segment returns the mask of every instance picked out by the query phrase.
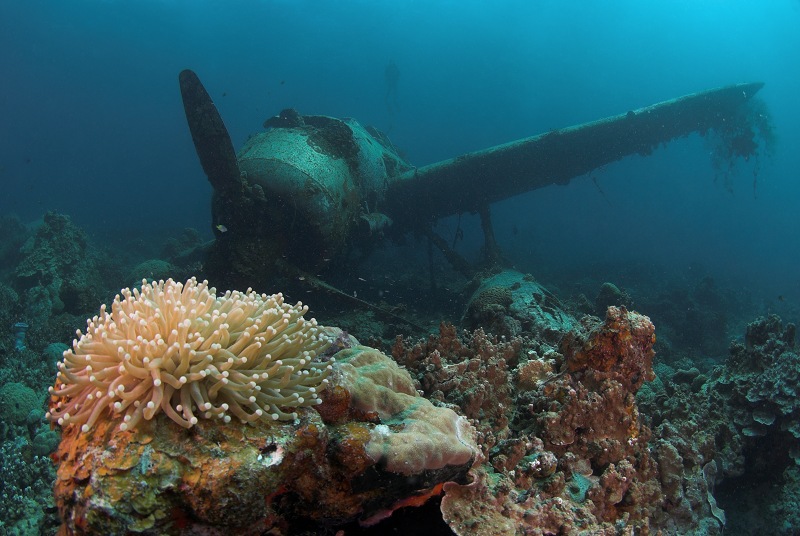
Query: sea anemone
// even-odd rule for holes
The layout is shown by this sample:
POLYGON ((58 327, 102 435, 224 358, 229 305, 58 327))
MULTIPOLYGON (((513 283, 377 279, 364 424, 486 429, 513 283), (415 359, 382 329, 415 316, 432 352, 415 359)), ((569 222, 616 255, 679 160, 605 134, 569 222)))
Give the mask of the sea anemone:
POLYGON ((100 418, 121 418, 120 430, 134 429, 144 417, 148 421, 161 411, 182 427, 191 428, 199 418, 219 418, 228 423, 232 416, 247 422, 262 420, 295 420, 298 414, 281 410, 320 404, 319 392, 327 385, 332 360, 321 362, 314 358, 330 344, 330 339, 316 321, 302 318, 309 308, 299 302, 293 306, 285 304, 282 294, 268 295, 252 292, 229 291, 217 298, 215 289, 193 278, 182 284, 169 280, 149 283, 143 279, 141 289, 123 289, 114 299, 109 314, 103 304, 98 315, 88 320, 86 334, 77 333, 72 349, 64 352, 55 386, 50 388, 52 403, 48 418, 62 426, 81 425, 82 432, 89 432, 100 418))

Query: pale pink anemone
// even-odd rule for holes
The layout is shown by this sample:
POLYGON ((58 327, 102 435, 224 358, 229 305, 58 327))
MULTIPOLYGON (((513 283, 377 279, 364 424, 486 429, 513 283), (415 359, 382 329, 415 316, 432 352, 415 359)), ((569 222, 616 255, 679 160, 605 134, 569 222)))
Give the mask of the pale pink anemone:
POLYGON ((103 304, 99 315, 88 320, 86 333, 77 332, 79 337, 58 364, 59 370, 55 387, 49 388, 53 401, 48 418, 62 426, 78 425, 86 433, 102 418, 121 418, 121 430, 134 429, 143 419, 150 420, 162 410, 170 419, 189 429, 201 418, 218 418, 228 423, 233 416, 247 423, 262 420, 294 420, 298 415, 287 408, 307 407, 320 403, 319 393, 327 385, 332 359, 322 362, 314 359, 330 345, 330 339, 314 319, 306 320, 303 316, 309 308, 301 303, 286 305, 281 294, 270 295, 233 291, 217 297, 215 289, 193 278, 182 284, 170 280, 148 283, 143 280, 141 289, 123 289, 114 299, 109 314, 103 304))

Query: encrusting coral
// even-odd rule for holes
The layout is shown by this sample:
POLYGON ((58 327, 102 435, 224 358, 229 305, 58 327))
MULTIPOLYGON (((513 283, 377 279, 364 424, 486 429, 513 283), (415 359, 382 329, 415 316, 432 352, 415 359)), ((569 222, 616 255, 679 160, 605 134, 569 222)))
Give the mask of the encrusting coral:
POLYGON ((509 372, 516 364, 522 342, 518 337, 507 341, 493 338, 480 329, 468 334, 469 341, 461 341, 454 325, 441 323, 438 336, 430 335, 427 340, 412 345, 399 336, 392 348, 393 359, 416 372, 422 391, 432 400, 458 407, 467 418, 473 419, 481 436, 481 444, 486 451, 497 442, 509 436, 510 432, 508 426, 514 411, 509 372))
POLYGON ((116 296, 109 313, 103 304, 99 315, 87 321, 87 332, 74 341, 72 350, 64 352, 55 387, 51 388, 52 402, 48 418, 62 426, 79 425, 84 433, 106 416, 122 417, 121 430, 132 429, 143 419, 150 420, 161 411, 186 429, 198 423, 198 417, 220 418, 229 423, 232 416, 244 421, 296 419, 296 412, 286 413, 281 408, 302 407, 321 403, 317 392, 325 386, 330 369, 329 363, 314 361, 317 352, 329 346, 331 341, 313 319, 302 318, 309 308, 301 303, 293 306, 284 303, 283 296, 231 291, 217 297, 213 288, 192 278, 182 285, 171 280, 148 283, 143 280, 141 291, 126 289, 116 296))
POLYGON ((425 471, 442 469, 447 466, 461 467, 477 456, 477 450, 473 444, 474 430, 467 420, 450 409, 437 407, 418 394, 408 373, 403 370, 393 361, 372 348, 358 346, 337 352, 337 367, 343 386, 354 395, 352 406, 363 413, 374 411, 382 422, 371 431, 366 451, 370 458, 386 467, 387 471, 411 476, 425 471))

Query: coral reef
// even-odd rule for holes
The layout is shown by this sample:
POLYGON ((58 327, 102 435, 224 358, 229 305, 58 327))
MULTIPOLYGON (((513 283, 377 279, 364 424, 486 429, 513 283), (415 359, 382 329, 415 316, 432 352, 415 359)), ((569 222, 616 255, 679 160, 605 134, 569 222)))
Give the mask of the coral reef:
POLYGON ((84 232, 73 224, 68 216, 52 212, 48 212, 34 234, 21 248, 21 261, 16 265, 15 276, 18 287, 26 293, 26 311, 33 321, 65 310, 74 313, 83 312, 99 300, 100 294, 96 285, 98 268, 97 263, 97 254, 90 246, 84 232))
POLYGON ((712 371, 703 389, 705 394, 711 394, 717 410, 728 423, 726 427, 731 438, 722 444, 726 446, 736 446, 736 450, 727 452, 728 457, 720 456, 723 470, 717 487, 720 502, 733 517, 736 526, 749 527, 757 533, 765 530, 761 512, 768 508, 771 512, 769 527, 775 527, 774 534, 794 534, 795 505, 790 502, 796 490, 796 465, 800 464, 800 361, 795 348, 796 327, 792 324, 783 325, 779 317, 772 315, 758 319, 747 326, 743 343, 733 342, 727 364, 712 371), (768 481, 766 475, 781 475, 768 481))
POLYGON ((748 437, 762 437, 787 431, 793 439, 789 455, 800 463, 800 381, 800 356, 794 351, 796 328, 792 323, 783 328, 780 318, 772 315, 749 324, 743 343, 734 343, 731 348, 731 354, 724 369, 718 369, 712 376, 713 388, 723 394, 733 414, 733 419, 740 429, 742 434, 748 437))
POLYGON ((620 383, 629 392, 635 393, 645 381, 652 381, 655 376, 652 369, 653 352, 652 348, 655 343, 655 328, 648 317, 630 313, 623 307, 610 306, 607 311, 604 323, 592 317, 584 317, 582 324, 583 331, 573 330, 562 339, 561 350, 566 359, 567 369, 588 385, 595 387, 607 379, 620 383))
MULTIPOLYGON (((573 318, 556 298, 527 275, 507 270, 470 284, 474 294, 462 317, 470 332, 442 323, 437 333, 420 341, 398 336, 399 323, 381 322, 374 313, 340 312, 340 320, 377 342, 395 339, 391 359, 336 330, 329 334, 334 343, 318 360, 336 359, 317 406, 296 408, 297 420, 243 423, 238 419, 201 419, 189 429, 182 428, 162 412, 124 432, 110 412, 102 411, 90 434, 81 434, 78 426, 50 430, 44 415, 45 390, 68 347, 59 341, 74 333, 76 312, 96 296, 110 297, 99 255, 64 216, 49 214, 18 255, 8 284, 0 283, 0 319, 8 327, 21 320, 31 325, 28 348, 15 350, 11 330, 0 338, 0 468, 6 476, 0 486, 0 534, 54 534, 61 515, 62 533, 273 534, 349 531, 356 523, 394 527, 399 510, 419 512, 421 521, 461 535, 530 534, 650 534, 795 533, 800 475, 800 409, 797 402, 800 362, 795 346, 795 327, 771 315, 748 325, 742 342, 732 344, 727 362, 712 368, 733 322, 728 315, 735 298, 704 277, 669 293, 657 286, 652 298, 636 296, 638 305, 660 316, 659 339, 670 338, 672 352, 653 367, 654 329, 648 318, 626 309, 632 300, 621 288, 607 283, 581 310, 597 313, 606 304, 605 318, 573 318), (51 487, 56 475, 48 456, 55 450, 59 468, 55 501, 51 487), (81 290, 64 283, 85 276, 81 290)), ((115 288, 125 272, 173 270, 166 262, 152 259, 131 270, 116 270, 115 288)), ((191 232, 171 245, 180 271, 186 268, 182 244, 198 242, 191 232)), ((400 280, 388 278, 370 291, 400 296, 400 280)))
POLYGON ((744 342, 732 342, 728 360, 705 375, 696 369, 677 370, 665 365, 658 366, 658 380, 642 389, 640 404, 653 425, 654 449, 665 499, 663 509, 655 520, 667 533, 678 534, 701 530, 708 534, 720 534, 730 526, 743 533, 794 534, 795 509, 791 502, 796 486, 796 459, 799 445, 796 434, 798 414, 797 394, 799 361, 794 349, 795 327, 790 324, 784 326, 775 315, 759 319, 747 326, 744 342), (766 525, 763 519, 764 511, 772 512, 766 525))
POLYGON ((616 534, 622 531, 650 531, 650 519, 660 512, 662 497, 657 465, 647 449, 651 431, 641 422, 634 395, 643 382, 652 378, 654 327, 647 318, 620 308, 610 307, 605 322, 584 320, 583 328, 564 338, 561 354, 542 344, 537 351, 534 340, 497 341, 478 331, 465 341, 458 340, 453 329, 442 326, 439 336, 410 347, 398 341, 393 351, 394 357, 412 371, 427 394, 442 393, 438 398, 455 405, 477 423, 480 447, 487 453, 487 463, 471 472, 474 481, 468 484, 445 483, 441 512, 453 531, 460 535, 537 534, 576 533, 583 530, 596 534, 616 534))
POLYGON ((53 515, 52 500, 52 485, 55 475, 55 470, 49 457, 36 452, 23 436, 0 443, 0 471, 4 477, 0 479, 0 504, 2 504, 2 514, 0 518, 0 534, 12 536, 36 536, 44 534, 54 534, 57 520, 53 515))
POLYGON ((0 244, 0 275, 5 276, 10 269, 17 265, 20 254, 20 249, 27 239, 29 232, 16 215, 1 214, 0 217, 0 236, 3 236, 3 240, 0 244))
POLYGON ((608 307, 613 306, 623 306, 629 309, 632 304, 632 300, 628 293, 621 289, 616 285, 610 282, 604 282, 601 286, 594 300, 594 305, 593 314, 600 316, 604 315, 608 307))
POLYGON ((375 413, 381 423, 370 431, 370 439, 366 446, 367 455, 389 472, 411 476, 427 471, 435 471, 450 466, 464 466, 477 457, 477 450, 474 445, 474 430, 465 418, 446 408, 437 408, 418 394, 408 373, 399 368, 396 363, 376 350, 361 345, 335 353, 341 385, 351 393, 353 409, 363 414, 375 413))
POLYGON ((160 259, 149 259, 139 263, 131 269, 126 278, 126 281, 130 282, 131 286, 139 286, 143 279, 151 281, 166 280, 172 278, 176 280, 183 279, 178 276, 179 269, 168 261, 160 259))
POLYGON ((464 316, 465 323, 472 329, 481 326, 492 332, 506 332, 512 330, 504 325, 504 320, 513 301, 511 289, 504 286, 482 286, 471 298, 464 316))
POLYGON ((729 342, 736 333, 728 333, 731 326, 730 311, 741 307, 739 303, 740 299, 731 292, 721 289, 711 276, 705 276, 698 281, 659 289, 654 297, 644 297, 637 301, 638 306, 646 309, 651 317, 659 328, 659 337, 665 344, 659 345, 658 350, 663 360, 670 362, 678 356, 687 355, 704 368, 709 368, 702 363, 706 360, 712 360, 711 365, 721 362, 725 358, 729 342))
POLYGON ((28 350, 15 353, 14 370, 7 367, 0 369, 0 470, 4 475, 0 482, 0 502, 3 506, 0 518, 0 533, 12 535, 35 535, 55 533, 52 503, 52 487, 55 471, 49 456, 55 450, 60 438, 56 432, 49 430, 44 411, 45 392, 36 383, 37 378, 46 378, 52 375, 51 371, 45 374, 33 369, 28 375, 27 358, 35 354, 28 350), (30 387, 37 387, 38 391, 30 387))
POLYGON ((527 406, 533 420, 525 427, 542 439, 546 450, 556 455, 564 467, 567 489, 572 491, 571 500, 586 504, 598 524, 622 522, 631 527, 649 527, 649 520, 660 507, 661 494, 657 478, 657 468, 647 449, 651 431, 641 422, 634 395, 641 385, 654 377, 652 369, 654 327, 648 318, 620 307, 609 307, 604 322, 584 318, 582 331, 574 330, 564 337, 561 346, 564 359, 563 373, 521 398, 530 400, 527 406))
POLYGON ((0 364, 5 361, 5 356, 11 355, 16 347, 11 337, 5 335, 11 335, 11 327, 21 316, 21 308, 19 304, 19 296, 12 288, 0 282, 0 327, 1 333, 5 336, 0 336, 0 364))
MULTIPOLYGON (((159 254, 161 257, 170 261, 181 260, 185 260, 194 256, 193 250, 197 248, 203 243, 200 234, 196 229, 190 228, 185 228, 176 236, 168 237, 165 242, 159 254)), ((154 277, 147 277, 152 279, 154 277)))
POLYGON ((55 364, 60 355, 53 356, 26 348, 21 351, 13 351, 7 354, 5 359, 0 359, 1 366, 0 371, 0 386, 14 383, 23 385, 35 392, 38 402, 37 406, 43 408, 47 395, 47 386, 52 383, 54 374, 56 369, 55 364))

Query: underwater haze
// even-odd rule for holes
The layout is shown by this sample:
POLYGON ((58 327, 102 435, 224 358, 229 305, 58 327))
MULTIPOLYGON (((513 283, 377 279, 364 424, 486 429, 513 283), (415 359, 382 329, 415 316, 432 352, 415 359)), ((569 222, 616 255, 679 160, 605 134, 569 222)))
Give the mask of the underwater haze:
POLYGON ((729 275, 775 295, 800 297, 795 265, 800 257, 797 217, 800 121, 800 38, 798 1, 558 1, 444 2, 211 1, 57 2, 35 0, 0 4, 0 62, 4 142, 0 148, 0 176, 4 189, 0 209, 32 222, 49 209, 64 213, 91 232, 193 227, 210 232, 210 188, 198 163, 185 122, 177 82, 178 71, 189 67, 198 73, 217 104, 237 148, 270 116, 290 106, 303 113, 350 117, 381 128, 416 166, 542 132, 607 116, 689 93, 738 82, 764 81, 760 95, 772 112, 778 143, 772 159, 759 162, 755 186, 752 166, 742 166, 727 186, 716 180, 703 141, 697 136, 668 145, 651 156, 627 158, 566 186, 535 191, 494 206, 500 245, 512 249, 515 261, 535 272, 536 265, 564 262, 571 266, 604 260, 635 260, 680 268, 698 262, 719 276, 729 275), (393 102, 386 98, 385 68, 394 61, 400 74, 393 102))
MULTIPOLYGON (((25 0, 1 0, 0 16, 0 473, 0 534, 96 533, 253 533, 271 528, 286 533, 489 535, 528 531, 553 533, 800 534, 800 356, 794 343, 800 314, 800 0, 25 0), (524 191, 508 160, 468 158, 419 174, 410 170, 542 133, 536 147, 575 148, 575 170, 594 166, 614 150, 633 154, 577 177, 495 202, 489 207, 497 249, 475 192, 524 191), (238 151, 257 133, 292 136, 343 183, 307 180, 299 165, 247 181, 247 158, 217 158, 221 130, 209 117, 205 86, 238 151), (192 276, 220 287, 276 292, 314 306, 278 316, 256 294, 219 294, 192 276), (495 182, 421 180, 493 161, 495 182), (351 371, 347 359, 366 351, 391 374, 351 371), (563 133, 602 131, 617 144, 580 145, 563 133), (764 83, 755 96, 738 88, 675 102, 678 97, 741 83, 764 83), (109 316, 96 308, 145 278, 161 282, 118 296, 109 316), (667 139, 682 127, 695 133, 645 150, 640 139, 667 139), (559 130, 615 116, 612 129, 559 130), (386 134, 366 130, 318 116, 355 119, 386 134), (665 115, 633 112, 669 100, 665 115), (218 166, 214 192, 200 161, 218 166), (327 211, 305 211, 324 189, 327 211), (304 215, 321 213, 336 221, 327 228, 304 215)), ((510 160, 529 174, 542 161, 510 160)))

